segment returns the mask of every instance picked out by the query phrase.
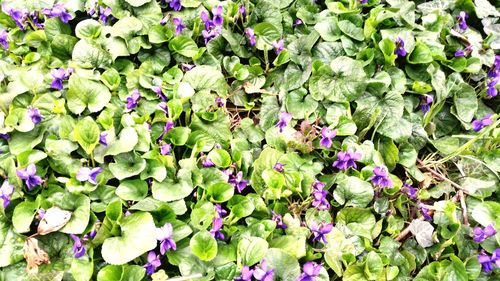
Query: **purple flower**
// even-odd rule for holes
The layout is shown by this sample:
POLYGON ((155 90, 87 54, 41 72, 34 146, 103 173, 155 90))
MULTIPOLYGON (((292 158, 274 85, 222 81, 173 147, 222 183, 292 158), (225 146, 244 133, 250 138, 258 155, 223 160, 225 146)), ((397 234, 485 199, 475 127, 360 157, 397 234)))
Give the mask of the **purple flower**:
POLYGON ((500 248, 497 248, 493 253, 491 259, 492 257, 492 259, 495 263, 497 267, 500 267, 500 248))
POLYGON ((359 0, 360 4, 364 5, 368 3, 368 0, 359 0))
POLYGON ((6 141, 10 140, 10 135, 6 133, 4 134, 5 133, 0 133, 0 139, 6 140, 6 141))
POLYGON ((212 222, 212 227, 210 231, 209 231, 215 239, 224 240, 225 236, 224 235, 220 230, 222 229, 222 218, 214 218, 212 222))
POLYGON ((175 11, 180 11, 182 9, 182 5, 180 0, 171 0, 169 5, 171 9, 172 8, 175 11))
POLYGON ((2 30, 0 33, 0 45, 6 50, 10 49, 9 48, 8 37, 8 32, 6 30, 2 30))
POLYGON ((167 24, 169 17, 169 15, 167 15, 163 17, 160 21, 160 25, 164 26, 165 25, 167 24))
POLYGON ((62 90, 63 88, 63 83, 62 85, 63 80, 67 80, 72 72, 69 68, 67 72, 64 68, 60 68, 56 69, 51 69, 51 75, 53 78, 52 82, 51 83, 51 88, 59 90, 62 90))
POLYGON ((495 235, 497 233, 493 226, 491 224, 482 229, 479 227, 475 227, 473 231, 473 239, 476 243, 480 243, 484 241, 488 238, 495 235))
POLYGON ((165 225, 160 228, 156 228, 156 239, 161 242, 160 243, 160 252, 163 256, 169 249, 176 250, 176 244, 174 240, 173 239, 173 228, 171 224, 169 223, 165 223, 165 225))
POLYGON ((170 151, 172 150, 172 146, 169 144, 163 144, 160 148, 160 154, 163 155, 171 155, 170 151))
POLYGON ((215 27, 215 24, 211 21, 209 16, 207 12, 201 10, 200 17, 203 22, 205 26, 205 30, 208 31, 215 27))
POLYGON ((173 21, 174 26, 176 27, 175 32, 176 35, 180 35, 185 27, 185 25, 183 25, 182 19, 178 18, 173 18, 172 23, 173 21))
POLYGON ((287 223, 286 225, 283 221, 282 215, 278 214, 273 211, 271 211, 272 215, 272 221, 276 222, 276 223, 277 228, 286 229, 287 229, 287 223))
POLYGON ((106 136, 107 138, 107 132, 101 132, 99 138, 99 143, 105 146, 107 146, 107 141, 106 136))
POLYGON ((321 130, 322 138, 320 141, 320 145, 324 147, 329 148, 331 147, 333 143, 332 140, 337 134, 337 130, 330 130, 329 128, 325 127, 321 130))
POLYGON ((218 107, 224 107, 225 105, 225 100, 220 97, 216 97, 215 102, 215 103, 217 106, 218 107))
POLYGON ((181 67, 182 71, 186 72, 193 69, 196 66, 193 64, 185 63, 181 63, 181 67))
POLYGON ((492 117, 491 119, 491 114, 489 114, 482 119, 477 119, 472 122, 473 131, 478 132, 483 129, 483 128, 492 124, 493 122, 492 117))
POLYGON ((150 251, 148 254, 147 259, 148 262, 144 265, 145 270, 146 268, 146 273, 148 276, 153 274, 160 265, 161 267, 161 263, 160 256, 155 253, 154 251, 150 251))
POLYGON ((246 9, 245 5, 240 5, 238 11, 239 14, 243 17, 247 16, 246 15, 246 9))
POLYGON ((224 209, 223 208, 220 204, 215 204, 214 208, 216 213, 216 217, 221 218, 225 216, 226 214, 227 216, 227 211, 224 209))
POLYGON ((134 89, 129 97, 126 99, 127 103, 127 109, 129 109, 129 110, 134 108, 137 107, 139 99, 141 98, 141 95, 138 89, 134 89))
POLYGON ((493 266, 494 260, 484 252, 484 249, 478 256, 478 260, 482 267, 482 270, 486 273, 488 273, 492 271, 493 270, 493 266))
POLYGON ((420 212, 424 218, 424 219, 428 221, 432 220, 432 218, 430 210, 423 205, 421 203, 418 208, 420 212))
POLYGON ((10 203, 11 195, 13 194, 14 190, 14 186, 9 183, 8 180, 4 180, 0 188, 0 197, 3 201, 3 206, 4 210, 10 203))
POLYGON ((155 92, 162 101, 165 102, 168 100, 166 96, 163 93, 161 86, 154 86, 151 88, 153 92, 155 92))
POLYGON ((234 280, 237 281, 251 281, 254 270, 250 269, 250 267, 248 266, 243 266, 241 272, 241 276, 235 278, 234 280))
POLYGON ((373 176, 369 179, 373 184, 374 186, 378 186, 383 188, 387 187, 391 187, 393 186, 393 182, 392 181, 389 177, 387 169, 384 167, 376 166, 373 171, 375 175, 373 176))
POLYGON ((202 166, 205 168, 214 167, 215 165, 211 159, 207 157, 202 161, 202 166))
POLYGON ((468 14, 464 11, 461 11, 457 17, 458 25, 461 30, 466 30, 468 26, 467 27, 466 19, 468 18, 468 14))
POLYGON ((274 42, 272 44, 275 49, 275 51, 277 55, 282 51, 284 50, 284 39, 282 39, 278 40, 280 41, 274 42))
POLYGON ((394 52, 397 56, 405 57, 407 53, 406 49, 405 51, 404 43, 403 39, 400 37, 399 36, 396 40, 396 48, 394 52))
POLYGON ((309 261, 303 265, 303 272, 296 281, 314 281, 315 279, 319 274, 322 268, 322 265, 311 261, 309 261))
POLYGON ((75 258, 79 258, 85 255, 86 251, 85 247, 84 247, 82 242, 80 238, 77 236, 73 234, 70 234, 70 236, 74 241, 73 247, 72 248, 74 255, 75 258))
POLYGON ((93 185, 97 185, 96 177, 104 170, 100 167, 95 168, 91 169, 87 167, 81 167, 76 176, 76 179, 81 182, 87 181, 93 185))
POLYGON ((52 7, 52 9, 44 8, 42 11, 48 18, 59 17, 62 22, 64 23, 68 23, 72 18, 72 17, 67 11, 63 3, 59 3, 52 7))
POLYGON ((214 7, 212 8, 213 20, 213 24, 214 22, 215 26, 221 26, 223 23, 223 18, 222 14, 223 10, 222 6, 218 5, 220 6, 214 7))
POLYGON ((173 128, 174 128, 174 122, 170 121, 167 121, 164 127, 163 131, 159 137, 158 137, 157 141, 158 141, 162 140, 165 134, 173 128))
POLYGON ((283 173, 284 171, 284 165, 281 163, 277 162, 273 167, 274 170, 280 173, 283 173))
POLYGON ((303 21, 301 19, 297 18, 294 22, 293 25, 293 27, 296 27, 303 24, 303 21))
POLYGON ((292 119, 292 114, 287 112, 280 112, 279 116, 279 120, 277 124, 276 123, 276 127, 278 127, 280 132, 284 131, 283 130, 289 123, 292 119))
POLYGON ((100 16, 99 17, 100 21, 104 23, 104 24, 108 24, 112 11, 112 9, 108 7, 104 8, 105 7, 101 7, 99 8, 99 12, 100 16))
POLYGON ((213 29, 209 31, 205 30, 202 31, 202 34, 205 40, 205 44, 206 44, 212 39, 216 37, 221 34, 221 30, 219 29, 213 29))
POLYGON ((262 261, 261 259, 260 265, 254 269, 253 276, 256 279, 260 281, 273 281, 274 269, 268 269, 267 265, 267 261, 264 259, 262 261))
POLYGON ((312 205, 319 210, 326 210, 330 209, 330 205, 327 199, 326 198, 328 194, 328 192, 322 188, 326 187, 325 186, 325 184, 317 180, 313 183, 313 189, 312 193, 313 199, 312 205))
POLYGON ((24 169, 20 169, 16 171, 17 176, 21 179, 24 180, 27 187, 30 192, 35 186, 41 185, 42 181, 41 177, 37 176, 36 173, 36 168, 35 164, 30 164, 24 169))
POLYGON ((2 7, 2 11, 10 16, 14 21, 19 28, 20 28, 24 33, 25 29, 24 25, 27 18, 27 14, 28 14, 26 11, 16 10, 10 7, 8 7, 6 2, 3 2, 2 7))
POLYGON ((406 183, 404 183, 403 186, 402 191, 404 191, 410 199, 414 200, 414 202, 417 198, 417 189, 406 183))
POLYGON ((27 112, 28 116, 30 117, 32 121, 35 125, 41 122, 43 118, 40 113, 38 109, 33 107, 30 107, 27 112))
POLYGON ((31 18, 33 23, 37 28, 42 29, 44 28, 44 24, 39 22, 39 12, 36 10, 29 13, 29 17, 31 18))
POLYGON ((434 100, 434 96, 431 94, 426 94, 421 97, 421 109, 424 114, 428 112, 430 109, 430 107, 434 100))
POLYGON ((464 57, 465 55, 465 51, 460 49, 461 50, 457 50, 454 54, 455 57, 464 57))
POLYGON ((245 30, 245 34, 247 37, 251 46, 255 46, 256 42, 256 37, 253 29, 251 28, 246 28, 245 30))
POLYGON ((235 175, 231 174, 229 176, 228 183, 229 183, 235 187, 240 194, 247 186, 248 184, 248 181, 243 179, 243 173, 244 172, 240 171, 235 175))
POLYGON ((337 160, 334 161, 332 165, 334 167, 344 171, 350 168, 351 167, 355 169, 357 168, 356 161, 360 160, 362 156, 361 153, 357 152, 353 152, 353 150, 349 148, 347 152, 341 151, 338 152, 337 156, 337 160))
POLYGON ((323 241, 326 245, 327 241, 325 235, 331 232, 333 228, 333 225, 328 223, 323 222, 318 225, 317 224, 313 222, 310 227, 311 232, 312 230, 313 236, 313 241, 323 241))

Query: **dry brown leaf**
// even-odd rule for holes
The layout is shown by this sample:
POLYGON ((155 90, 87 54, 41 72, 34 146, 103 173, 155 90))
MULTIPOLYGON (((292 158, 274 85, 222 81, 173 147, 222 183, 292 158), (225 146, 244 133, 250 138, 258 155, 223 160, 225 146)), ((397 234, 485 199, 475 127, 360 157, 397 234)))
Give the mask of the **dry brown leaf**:
POLYGON ((32 237, 28 237, 24 245, 24 257, 27 263, 27 272, 31 274, 38 272, 38 266, 42 264, 49 264, 50 262, 48 254, 38 246, 38 240, 32 237))

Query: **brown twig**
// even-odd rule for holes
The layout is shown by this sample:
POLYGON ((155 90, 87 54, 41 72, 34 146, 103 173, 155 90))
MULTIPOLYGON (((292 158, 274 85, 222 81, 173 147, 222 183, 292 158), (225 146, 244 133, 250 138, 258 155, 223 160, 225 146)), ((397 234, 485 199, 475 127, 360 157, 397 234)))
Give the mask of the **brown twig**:
POLYGON ((460 197, 460 202, 462 210, 463 220, 465 225, 469 225, 468 217, 467 212, 467 208, 465 200, 465 195, 463 191, 464 190, 459 190, 458 193, 459 199, 460 197))
POLYGON ((462 191, 466 194, 468 193, 467 190, 462 187, 441 174, 437 172, 432 169, 428 168, 420 159, 417 159, 417 161, 420 167, 429 172, 433 175, 435 176, 439 179, 443 181, 445 181, 449 183, 454 187, 462 191))

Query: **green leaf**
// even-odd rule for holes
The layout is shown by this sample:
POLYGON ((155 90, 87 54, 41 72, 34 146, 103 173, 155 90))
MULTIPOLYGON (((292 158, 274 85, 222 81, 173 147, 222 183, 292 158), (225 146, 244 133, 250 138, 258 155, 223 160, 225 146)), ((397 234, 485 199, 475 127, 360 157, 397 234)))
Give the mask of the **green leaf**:
POLYGON ((132 151, 137 144, 139 140, 137 132, 133 127, 125 127, 120 133, 118 139, 109 144, 104 154, 105 155, 116 155, 132 151))
POLYGON ((464 122, 471 122, 478 108, 478 100, 474 88, 468 84, 464 83, 459 84, 459 85, 452 88, 451 91, 453 94, 454 99, 454 103, 458 117, 464 122))
POLYGON ((243 237, 238 243, 237 255, 238 259, 243 265, 252 266, 257 263, 265 257, 268 250, 268 245, 267 241, 259 237, 243 237))
POLYGON ((37 203, 33 201, 24 201, 17 205, 13 213, 12 218, 12 222, 14 229, 17 233, 25 233, 30 231, 30 226, 35 214, 38 207, 37 203))
POLYGON ((101 77, 101 81, 112 91, 118 89, 119 85, 120 85, 121 79, 119 74, 117 70, 113 68, 111 68, 102 73, 101 77))
POLYGON ((500 225, 500 219, 498 215, 497 215, 500 211, 500 204, 496 202, 490 201, 486 201, 480 203, 473 207, 471 215, 472 215, 472 218, 484 227, 485 227, 491 224, 494 225, 500 225))
POLYGON ((135 281, 142 280, 147 272, 144 267, 136 265, 107 265, 101 269, 97 275, 97 281, 135 281))
POLYGON ((337 218, 337 223, 336 227, 343 230, 344 233, 361 236, 370 240, 372 239, 371 233, 376 224, 375 217, 370 210, 366 209, 356 208, 344 208, 339 211, 337 218))
MULTIPOLYGON (((4 219, 5 217, 0 220, 0 266, 4 270, 6 266, 17 263, 24 259, 23 255, 24 237, 18 234, 13 230, 11 224, 4 219)), ((25 268, 23 265, 23 274, 25 274, 25 268)))
MULTIPOLYGON (((85 39, 78 41, 74 46, 72 54, 72 60, 78 63, 81 67, 86 68, 105 68, 109 67, 112 61, 111 55, 107 51, 103 49, 92 41, 88 41, 85 39)), ((85 84, 79 84, 82 85, 87 85, 85 84)))
POLYGON ((367 254, 366 259, 366 261, 364 271, 365 274, 368 278, 368 280, 377 280, 382 277, 382 276, 384 272, 384 266, 381 257, 376 253, 372 251, 371 251, 367 254))
POLYGON ((189 246, 193 254, 199 258, 200 260, 207 261, 213 260, 216 257, 218 249, 216 240, 208 231, 202 230, 193 236, 190 241, 189 246))
POLYGON ((106 86, 98 82, 81 77, 73 73, 69 80, 69 89, 66 96, 69 110, 75 114, 81 114, 87 107, 90 112, 97 112, 102 110, 107 105, 111 98, 111 94, 106 86))
POLYGON ((300 87, 300 89, 290 92, 285 96, 285 104, 288 112, 292 113, 293 118, 298 119, 306 119, 313 113, 314 113, 318 106, 318 102, 314 100, 312 96, 308 94, 306 89, 300 87))
POLYGON ((338 22, 338 28, 345 34, 353 39, 360 41, 363 41, 364 39, 363 29, 358 27, 351 22, 347 20, 343 20, 338 22))
POLYGON ((145 169, 146 165, 146 161, 138 156, 132 153, 125 153, 114 156, 115 163, 109 164, 109 168, 114 177, 120 180, 134 176, 139 174, 145 169))
POLYGON ((170 50, 174 52, 187 57, 191 57, 195 56, 198 52, 198 48, 194 40, 189 37, 185 36, 177 36, 169 42, 168 46, 170 50))
POLYGON ((102 27, 100 23, 92 19, 87 19, 82 21, 81 21, 76 25, 75 32, 76 36, 80 39, 95 39, 99 37, 101 33, 101 27, 102 27))
POLYGON ((210 185, 207 189, 207 193, 210 197, 212 202, 220 203, 228 201, 234 194, 234 188, 231 184, 224 182, 220 182, 210 185))
POLYGON ((124 0, 132 6, 135 7, 139 7, 145 4, 150 2, 152 0, 124 0))
POLYGON ((352 177, 348 176, 339 179, 337 183, 337 188, 334 190, 333 195, 334 198, 339 204, 348 206, 359 207, 366 207, 370 203, 373 198, 374 194, 373 188, 371 184, 367 182, 363 181, 357 177, 352 177))
POLYGON ((325 98, 332 101, 339 102, 356 100, 358 98, 362 95, 366 87, 366 75, 360 62, 344 56, 333 59, 329 66, 324 66, 314 72, 309 82, 309 89, 313 98, 319 101, 325 98))
POLYGON ((223 149, 213 149, 207 156, 217 167, 226 168, 232 163, 231 159, 231 155, 226 151, 223 149))
POLYGON ((5 118, 5 125, 11 127, 20 132, 28 132, 32 130, 35 126, 28 114, 28 113, 27 109, 21 108, 15 108, 15 109, 11 111, 9 115, 5 118))
POLYGON ((166 138, 173 144, 177 146, 181 146, 185 144, 187 142, 191 129, 190 129, 186 127, 176 127, 172 129, 166 134, 166 138))
POLYGON ((295 280, 300 274, 300 267, 297 259, 283 251, 279 249, 272 248, 267 251, 267 253, 265 257, 267 261, 268 265, 268 269, 274 269, 274 277, 280 280, 295 280))
POLYGON ((261 50, 263 50, 266 48, 270 49, 272 44, 273 43, 279 40, 281 36, 279 30, 272 24, 268 22, 261 22, 254 26, 254 30, 256 37, 257 35, 257 40, 256 47, 261 50))
POLYGON ((190 84, 196 91, 207 90, 214 91, 223 96, 227 93, 227 84, 224 75, 216 68, 212 66, 204 65, 200 65, 202 66, 197 66, 191 70, 185 73, 182 81, 190 84))
POLYGON ((340 39, 341 31, 338 25, 338 20, 334 17, 323 18, 322 20, 315 24, 314 28, 320 35, 323 40, 331 42, 336 41, 340 39))
POLYGON ((433 61, 433 60, 430 49, 429 48, 426 44, 419 41, 415 44, 415 48, 407 58, 407 61, 412 64, 420 64, 429 63, 433 61))
POLYGON ((122 181, 118 187, 115 192, 121 199, 129 201, 129 200, 134 201, 139 201, 143 199, 147 196, 148 192, 148 186, 145 181, 136 179, 137 180, 128 180, 122 181))
POLYGON ((120 222, 121 236, 117 237, 112 237, 105 240, 102 246, 102 257, 107 263, 117 265, 126 263, 140 256, 146 252, 153 249, 158 245, 155 236, 155 232, 156 228, 151 214, 144 212, 137 212, 123 218, 120 222))
POLYGON ((98 125, 95 122, 91 117, 86 117, 78 121, 74 129, 74 138, 86 152, 89 156, 92 153, 99 141, 99 137, 100 133, 98 125))
POLYGON ((173 31, 169 28, 167 26, 157 25, 152 27, 149 31, 148 36, 149 41, 154 44, 160 44, 169 41, 173 36, 173 31))

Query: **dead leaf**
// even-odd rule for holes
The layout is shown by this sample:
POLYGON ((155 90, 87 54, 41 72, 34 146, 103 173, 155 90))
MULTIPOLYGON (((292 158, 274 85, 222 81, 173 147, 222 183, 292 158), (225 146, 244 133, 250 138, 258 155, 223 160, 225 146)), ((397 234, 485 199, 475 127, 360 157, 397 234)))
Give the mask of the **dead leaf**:
POLYGON ((24 257, 27 263, 27 272, 31 274, 38 272, 38 266, 42 264, 49 264, 50 262, 48 254, 38 246, 38 240, 32 237, 28 237, 24 245, 24 257))
POLYGON ((49 233, 57 231, 66 225, 70 219, 72 213, 68 211, 60 209, 59 207, 50 207, 45 213, 43 217, 38 226, 37 231, 39 235, 45 235, 49 233))

